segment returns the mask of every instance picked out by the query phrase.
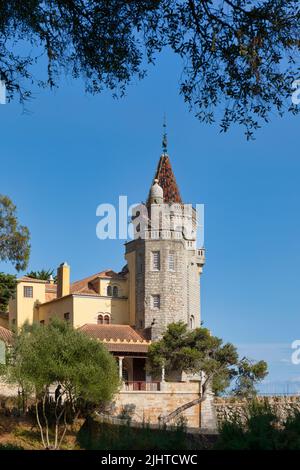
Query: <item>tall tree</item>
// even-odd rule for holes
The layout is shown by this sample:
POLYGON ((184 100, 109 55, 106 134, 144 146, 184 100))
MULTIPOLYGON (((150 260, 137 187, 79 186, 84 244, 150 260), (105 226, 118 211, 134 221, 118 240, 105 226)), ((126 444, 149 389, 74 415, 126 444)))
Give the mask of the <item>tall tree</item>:
POLYGON ((8 366, 5 372, 8 381, 17 383, 28 390, 33 390, 35 398, 35 412, 38 425, 40 430, 42 443, 45 448, 58 449, 63 442, 68 425, 74 421, 83 409, 98 406, 103 402, 109 401, 117 390, 119 385, 119 379, 116 361, 102 344, 73 329, 68 323, 54 319, 47 326, 33 325, 24 325, 20 331, 15 336, 8 366), (49 388, 55 384, 57 385, 55 396, 51 398, 49 394, 49 388))
POLYGON ((17 271, 20 271, 26 269, 29 260, 30 248, 29 240, 30 236, 28 228, 19 224, 16 212, 16 207, 8 196, 0 195, 0 261, 10 261, 15 267, 17 271))
MULTIPOLYGON (((0 261, 9 261, 14 265, 17 271, 25 269, 28 263, 30 251, 30 247, 29 240, 30 236, 28 228, 19 224, 16 212, 16 207, 9 197, 0 194, 0 261)), ((16 287, 16 276, 10 275, 0 272, 0 311, 6 311, 8 304, 10 298, 14 295, 16 287)))
POLYGON ((76 78, 83 77, 87 92, 98 93, 106 87, 121 95, 132 79, 145 77, 147 62, 153 64, 158 54, 165 48, 171 49, 182 61, 180 92, 184 99, 200 120, 210 123, 218 118, 222 130, 226 131, 232 122, 245 125, 247 137, 251 137, 260 122, 267 121, 274 108, 281 115, 286 108, 295 113, 299 110, 290 103, 292 82, 299 77, 300 21, 300 8, 298 0, 133 0, 129 1, 111 0, 32 0, 25 2, 13 1, 0 2, 0 77, 6 84, 9 99, 17 94, 22 102, 31 96, 30 84, 34 82, 41 86, 58 86, 60 73, 64 72, 76 78), (44 55, 46 62, 47 79, 38 77, 31 67, 44 55), (19 41, 26 45, 20 50, 19 41))
POLYGON ((16 288, 16 276, 7 274, 0 272, 0 312, 6 312, 7 310, 8 304, 10 299, 14 296, 16 288))
POLYGON ((248 397, 254 396, 256 392, 255 385, 267 375, 267 365, 265 361, 252 362, 245 358, 239 359, 236 347, 230 343, 224 343, 221 339, 211 335, 208 329, 204 328, 197 328, 193 330, 188 330, 186 324, 181 322, 170 324, 162 339, 152 344, 149 350, 149 364, 150 368, 154 374, 160 374, 163 366, 168 374, 175 372, 185 372, 195 374, 202 373, 201 390, 201 399, 191 402, 191 406, 203 401, 207 398, 207 393, 210 387, 216 393, 220 393, 230 386, 230 382, 234 381, 235 386, 234 393, 241 396, 248 397))

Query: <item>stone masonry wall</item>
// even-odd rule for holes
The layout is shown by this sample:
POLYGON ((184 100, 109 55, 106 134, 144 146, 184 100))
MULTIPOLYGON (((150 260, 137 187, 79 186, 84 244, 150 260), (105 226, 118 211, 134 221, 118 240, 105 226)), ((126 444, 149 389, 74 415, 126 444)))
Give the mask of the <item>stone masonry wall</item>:
MULTIPOLYGON (((165 389, 157 392, 145 391, 131 392, 133 391, 123 391, 119 392, 115 399, 115 404, 114 413, 116 417, 121 414, 123 410, 129 406, 133 409, 132 417, 133 421, 142 422, 144 421, 153 424, 159 424, 159 416, 165 416, 172 412, 180 406, 199 397, 199 385, 195 383, 165 383, 165 389)), ((188 427, 199 428, 200 424, 200 406, 196 405, 186 410, 182 415, 185 419, 188 427)))
MULTIPOLYGON (((242 418, 245 414, 244 412, 244 408, 246 404, 246 400, 238 399, 234 397, 220 398, 219 397, 214 399, 214 403, 218 424, 225 420, 231 420, 237 415, 242 418)), ((258 400, 262 402, 266 400, 280 418, 282 420, 284 420, 289 412, 296 408, 300 411, 300 396, 271 396, 267 397, 259 396, 258 400)))

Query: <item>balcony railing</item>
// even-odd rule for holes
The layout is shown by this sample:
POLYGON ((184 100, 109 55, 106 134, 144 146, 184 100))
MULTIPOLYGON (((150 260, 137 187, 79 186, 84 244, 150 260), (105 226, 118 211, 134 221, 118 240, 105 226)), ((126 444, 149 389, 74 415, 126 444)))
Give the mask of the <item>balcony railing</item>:
POLYGON ((124 390, 129 391, 160 391, 160 382, 155 382, 135 381, 125 381, 124 384, 124 390))

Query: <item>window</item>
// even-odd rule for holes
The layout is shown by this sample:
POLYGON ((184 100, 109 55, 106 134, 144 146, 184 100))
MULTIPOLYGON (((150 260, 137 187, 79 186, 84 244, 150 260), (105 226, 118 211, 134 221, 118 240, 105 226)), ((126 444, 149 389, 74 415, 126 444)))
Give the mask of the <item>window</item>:
POLYGON ((97 318, 97 324, 103 324, 103 314, 99 314, 97 318))
POLYGON ((160 307, 160 295, 152 295, 152 308, 155 309, 159 309, 160 307))
POLYGON ((42 326, 45 324, 45 320, 41 320, 40 323, 41 327, 42 326))
POLYGON ((65 321, 69 321, 70 319, 70 313, 68 312, 69 313, 64 313, 64 319, 65 321))
POLYGON ((160 269, 160 253, 159 251, 156 251, 152 252, 152 269, 156 271, 159 271, 160 269))
POLYGON ((194 329, 195 325, 195 320, 193 315, 191 315, 190 318, 190 328, 193 329, 194 329))
POLYGON ((112 296, 112 288, 109 284, 109 286, 107 286, 107 296, 112 296))
POLYGON ((168 265, 169 271, 175 271, 175 253, 173 252, 169 252, 168 263, 168 265))
POLYGON ((137 269, 138 273, 142 273, 143 271, 143 258, 141 254, 139 254, 138 257, 138 267, 137 269))
POLYGON ((118 297, 118 288, 119 287, 115 286, 113 288, 113 297, 118 297))
POLYGON ((110 315, 109 314, 105 314, 104 317, 104 324, 110 324, 110 315))
POLYGON ((24 286, 24 297, 31 298, 33 297, 33 287, 31 286, 24 286))

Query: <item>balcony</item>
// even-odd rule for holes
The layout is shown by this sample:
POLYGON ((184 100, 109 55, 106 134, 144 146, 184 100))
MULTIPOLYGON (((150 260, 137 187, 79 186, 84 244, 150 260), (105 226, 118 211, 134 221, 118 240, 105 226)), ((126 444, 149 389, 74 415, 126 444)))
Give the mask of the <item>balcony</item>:
POLYGON ((156 381, 155 382, 137 381, 125 381, 123 384, 123 391, 143 391, 154 392, 159 391, 161 390, 161 386, 160 382, 156 381))

